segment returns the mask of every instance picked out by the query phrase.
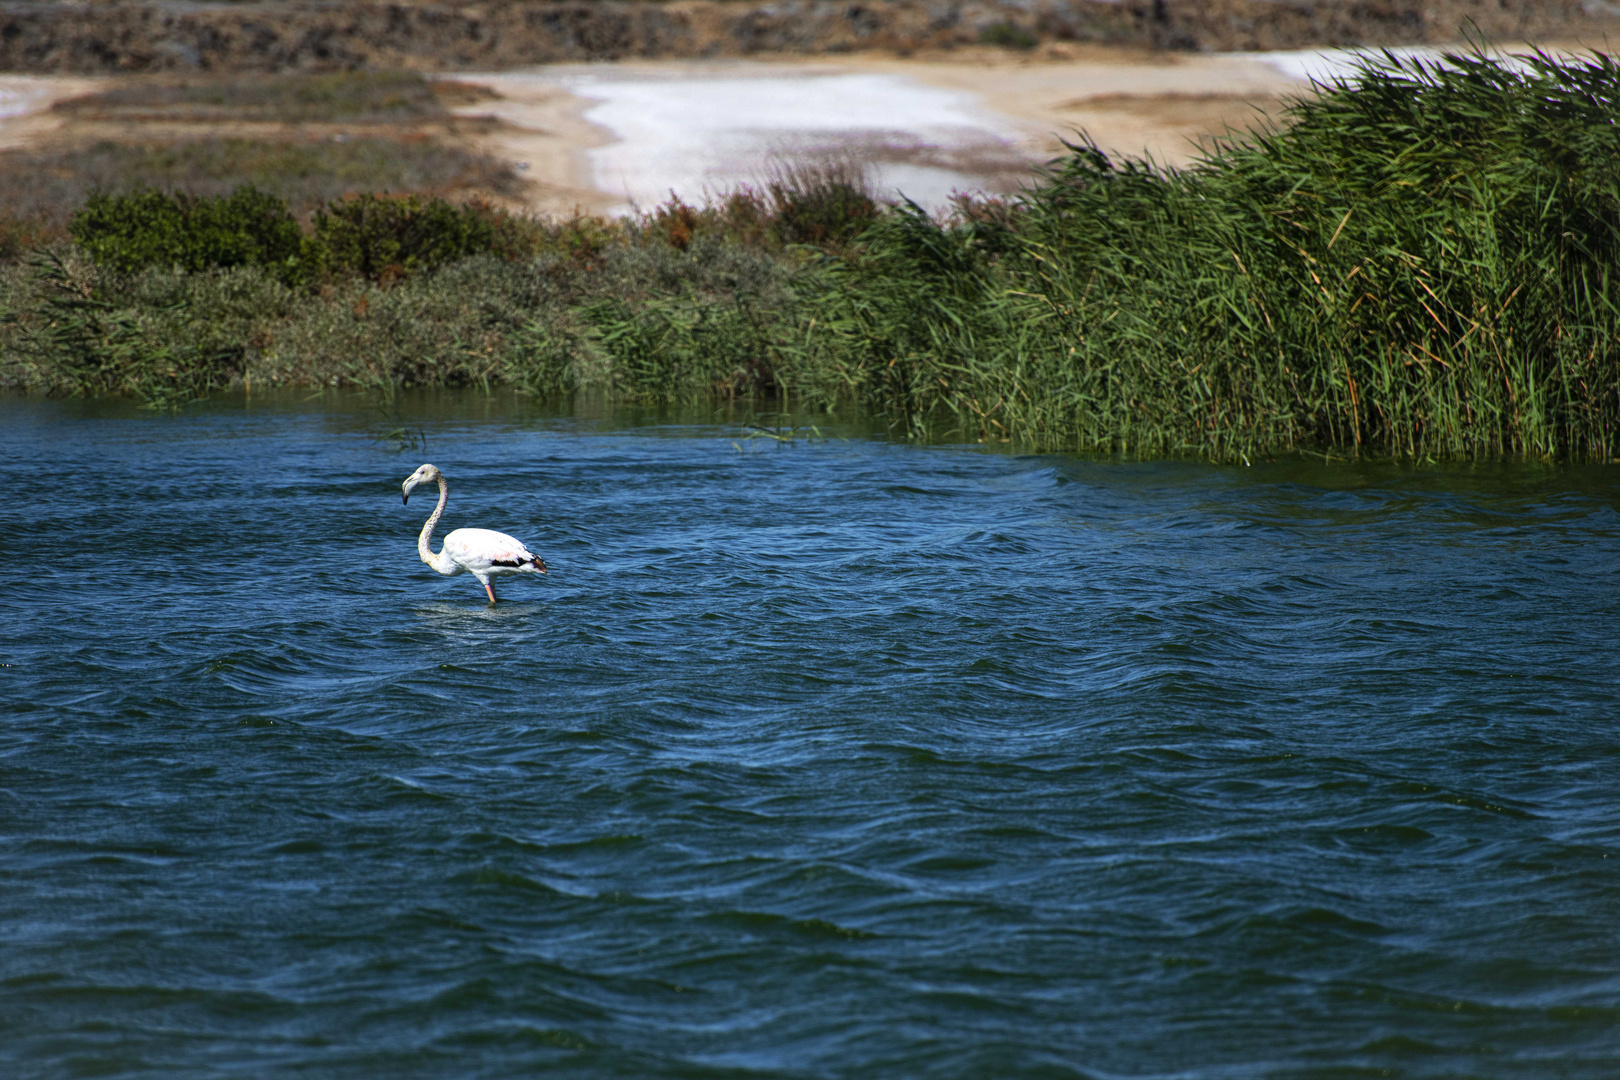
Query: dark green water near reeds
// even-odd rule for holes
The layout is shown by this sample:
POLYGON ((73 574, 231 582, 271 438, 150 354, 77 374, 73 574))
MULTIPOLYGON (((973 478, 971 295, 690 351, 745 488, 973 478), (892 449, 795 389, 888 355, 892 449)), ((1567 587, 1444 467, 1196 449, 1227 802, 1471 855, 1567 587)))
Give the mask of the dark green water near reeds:
POLYGON ((166 418, 114 403, 0 401, 6 481, 0 621, 0 1073, 8 1077, 1615 1077, 1620 1069, 1620 468, 1096 462, 895 444, 835 426, 827 443, 741 444, 736 418, 567 417, 496 399, 438 397, 403 404, 428 447, 399 452, 376 436, 390 424, 352 403, 217 404, 166 418), (425 459, 453 479, 447 523, 510 530, 547 557, 550 577, 507 581, 493 610, 471 578, 439 579, 416 559, 413 539, 430 505, 400 506, 399 481, 425 459))

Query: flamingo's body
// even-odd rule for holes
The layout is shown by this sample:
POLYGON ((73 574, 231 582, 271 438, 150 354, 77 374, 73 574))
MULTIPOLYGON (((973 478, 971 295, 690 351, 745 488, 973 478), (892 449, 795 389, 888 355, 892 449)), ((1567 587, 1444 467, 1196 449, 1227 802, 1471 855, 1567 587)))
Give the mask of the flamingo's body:
POLYGON ((452 576, 465 572, 473 574, 485 588, 491 604, 497 602, 491 579, 498 574, 530 573, 547 574, 547 567, 541 558, 528 550, 522 542, 506 534, 487 529, 469 528, 457 529, 447 535, 439 553, 434 553, 430 546, 432 535, 444 511, 448 496, 448 484, 442 472, 434 465, 424 464, 402 483, 402 494, 406 504, 413 488, 422 482, 437 481, 440 493, 436 508, 424 525, 419 537, 418 548, 421 560, 442 575, 452 576))

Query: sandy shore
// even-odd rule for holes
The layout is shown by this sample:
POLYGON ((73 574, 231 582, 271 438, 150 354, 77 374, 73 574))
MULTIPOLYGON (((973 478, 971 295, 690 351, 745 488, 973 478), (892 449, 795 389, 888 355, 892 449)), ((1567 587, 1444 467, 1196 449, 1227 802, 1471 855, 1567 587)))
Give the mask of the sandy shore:
POLYGON ((62 125, 62 120, 48 111, 56 102, 95 92, 110 80, 69 76, 44 76, 0 75, 0 150, 27 148, 51 137, 62 125))

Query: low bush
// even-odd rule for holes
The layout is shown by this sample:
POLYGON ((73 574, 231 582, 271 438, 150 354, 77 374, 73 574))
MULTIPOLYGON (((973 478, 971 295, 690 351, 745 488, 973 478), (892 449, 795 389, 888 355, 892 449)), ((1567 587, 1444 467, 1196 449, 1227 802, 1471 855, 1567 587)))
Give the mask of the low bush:
POLYGON ((560 255, 573 267, 589 267, 600 263, 607 249, 625 242, 628 232, 625 220, 578 214, 565 219, 549 219, 503 209, 480 199, 474 199, 462 205, 460 212, 476 216, 489 225, 493 235, 489 252, 503 259, 520 260, 540 256, 560 255))
POLYGON ((246 184, 283 199, 297 217, 355 192, 384 190, 442 197, 471 193, 516 194, 523 183, 505 163, 430 139, 354 136, 345 140, 261 140, 203 135, 183 140, 130 145, 103 140, 85 145, 35 151, 0 150, 0 186, 11 214, 27 219, 42 219, 62 227, 94 192, 121 194, 149 188, 219 198, 246 184))
POLYGON ((125 195, 93 194, 69 223, 70 236, 98 263, 127 274, 153 265, 194 271, 237 266, 269 266, 288 283, 317 277, 357 277, 383 282, 490 252, 510 258, 529 256, 554 244, 584 250, 590 248, 586 227, 551 230, 480 203, 458 206, 440 199, 398 198, 369 194, 330 202, 313 214, 311 233, 306 237, 282 200, 245 185, 227 197, 211 198, 144 190, 125 195))
POLYGON ((424 202, 414 196, 401 198, 365 194, 331 202, 313 215, 312 249, 322 268, 330 273, 356 275, 378 282, 499 249, 502 238, 491 213, 478 206, 456 206, 438 198, 424 202))
POLYGON ((301 230, 281 200, 245 185, 228 196, 217 198, 195 197, 182 193, 170 194, 149 189, 123 195, 93 194, 69 223, 69 233, 78 244, 98 262, 126 273, 150 266, 175 266, 190 270, 247 265, 273 267, 290 279, 303 273, 299 258, 303 242, 301 230))
POLYGON ((1008 21, 999 21, 984 27, 979 34, 980 43, 993 46, 1021 51, 1033 50, 1040 42, 1039 36, 1032 31, 1008 21))
POLYGON ((683 250, 698 236, 722 236, 735 243, 761 250, 778 251, 785 246, 809 246, 840 253, 882 215, 884 207, 871 191, 862 165, 847 159, 829 159, 776 164, 761 187, 745 186, 696 207, 672 193, 669 201, 642 216, 634 223, 644 233, 683 250))
POLYGON ((802 163, 779 168, 765 185, 771 228, 783 243, 812 245, 822 247, 840 247, 853 240, 878 220, 880 209, 868 186, 864 170, 855 162, 833 159, 818 163, 802 163))

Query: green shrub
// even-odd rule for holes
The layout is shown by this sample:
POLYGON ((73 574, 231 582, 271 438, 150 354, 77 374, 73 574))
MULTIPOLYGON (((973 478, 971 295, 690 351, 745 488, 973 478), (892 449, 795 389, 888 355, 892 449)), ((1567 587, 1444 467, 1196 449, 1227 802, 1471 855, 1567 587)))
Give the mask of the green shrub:
POLYGON ((542 229, 535 245, 535 252, 553 252, 566 257, 575 266, 590 266, 599 263, 608 250, 623 243, 627 235, 622 222, 597 216, 578 216, 542 229))
POLYGON ((300 229, 282 201, 246 184, 225 197, 210 198, 142 189, 126 195, 92 194, 70 221, 69 234, 96 262, 127 273, 149 266, 175 266, 190 270, 247 265, 276 267, 295 277, 302 240, 300 229))
POLYGON ((498 251, 502 238, 489 211, 473 206, 459 207, 437 198, 425 203, 413 196, 401 199, 364 193, 353 198, 333 201, 313 215, 314 247, 327 270, 334 273, 354 274, 376 281, 398 277, 476 255, 498 251))
POLYGON ((359 191, 432 192, 488 191, 500 195, 518 195, 523 183, 503 162, 428 138, 352 137, 341 143, 309 133, 305 140, 251 139, 202 134, 197 137, 129 145, 103 140, 86 145, 0 150, 0 190, 5 194, 5 210, 17 218, 44 220, 59 232, 92 192, 126 193, 146 187, 213 197, 226 196, 244 183, 283 199, 299 219, 330 201, 359 191))
POLYGON ((766 192, 771 212, 771 227, 783 243, 835 248, 847 243, 869 228, 879 218, 879 205, 868 189, 864 171, 854 162, 834 160, 815 164, 802 163, 781 169, 766 183, 766 192))
POLYGON ((1022 51, 1034 49, 1039 43, 1039 38, 1031 31, 1008 21, 999 21, 983 28, 979 34, 979 41, 983 44, 1022 51))

